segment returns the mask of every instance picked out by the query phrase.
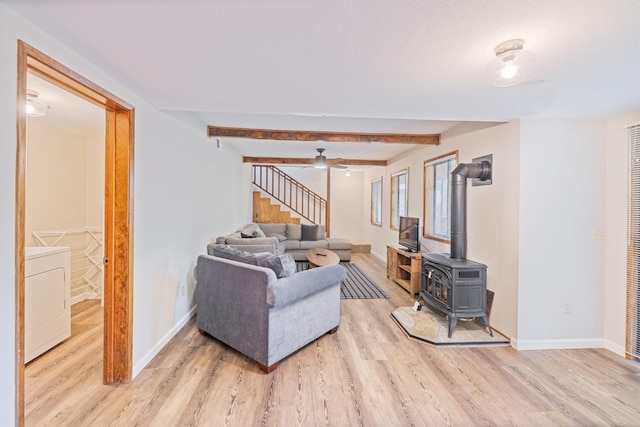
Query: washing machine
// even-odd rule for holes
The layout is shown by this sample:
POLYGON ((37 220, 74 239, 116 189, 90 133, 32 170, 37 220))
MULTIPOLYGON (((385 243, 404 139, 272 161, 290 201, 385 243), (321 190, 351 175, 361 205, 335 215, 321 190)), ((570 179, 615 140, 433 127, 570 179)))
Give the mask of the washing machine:
POLYGON ((25 364, 71 336, 70 295, 70 251, 68 247, 25 247, 25 364))

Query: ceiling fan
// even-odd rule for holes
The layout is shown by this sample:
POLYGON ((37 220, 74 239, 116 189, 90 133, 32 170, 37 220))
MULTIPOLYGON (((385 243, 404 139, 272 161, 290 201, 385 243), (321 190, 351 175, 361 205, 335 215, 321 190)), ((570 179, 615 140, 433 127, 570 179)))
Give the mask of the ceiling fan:
POLYGON ((326 150, 323 148, 317 148, 319 155, 315 156, 315 160, 313 166, 314 168, 325 169, 328 167, 332 167, 344 169, 347 169, 347 166, 341 164, 343 161, 343 159, 327 159, 323 152, 326 150))

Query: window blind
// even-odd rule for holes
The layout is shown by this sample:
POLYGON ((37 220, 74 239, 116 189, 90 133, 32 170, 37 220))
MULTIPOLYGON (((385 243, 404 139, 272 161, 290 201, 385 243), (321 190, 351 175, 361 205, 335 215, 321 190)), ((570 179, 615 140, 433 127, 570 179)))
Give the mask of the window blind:
POLYGON ((382 178, 372 181, 371 186, 371 220, 372 224, 377 225, 381 225, 382 221, 382 178))
POLYGON ((407 216, 408 208, 408 197, 407 192, 408 170, 405 170, 391 175, 391 222, 390 227, 393 229, 398 230, 401 216, 407 216))
POLYGON ((640 318, 639 314, 640 308, 640 192, 640 124, 628 126, 629 166, 628 201, 627 262, 627 298, 626 352, 630 357, 640 358, 640 318))

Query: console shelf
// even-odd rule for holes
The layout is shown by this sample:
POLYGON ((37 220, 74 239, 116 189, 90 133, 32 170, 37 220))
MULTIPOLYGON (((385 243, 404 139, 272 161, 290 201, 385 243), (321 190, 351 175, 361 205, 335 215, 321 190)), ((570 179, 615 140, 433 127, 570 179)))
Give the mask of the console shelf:
POLYGON ((391 246, 387 246, 387 277, 393 280, 413 295, 419 293, 421 289, 421 266, 422 262, 421 253, 411 252, 391 246))

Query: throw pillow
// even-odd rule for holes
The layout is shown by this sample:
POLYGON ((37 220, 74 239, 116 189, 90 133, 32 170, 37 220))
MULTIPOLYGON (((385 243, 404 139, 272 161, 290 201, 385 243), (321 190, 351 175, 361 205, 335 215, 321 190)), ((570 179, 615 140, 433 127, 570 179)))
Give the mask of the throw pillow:
POLYGON ((254 233, 249 235, 250 234, 246 234, 241 232, 241 238, 256 238, 257 236, 255 232, 254 233))
POLYGON ((275 237, 281 242, 287 240, 287 237, 281 234, 276 234, 278 233, 270 235, 273 237, 275 237))
POLYGON ((247 224, 240 229, 240 232, 245 234, 250 235, 254 234, 257 230, 259 228, 257 224, 253 223, 249 223, 251 224, 247 224))
POLYGON ((296 273, 297 269, 296 268, 296 263, 294 258, 291 253, 286 253, 281 255, 277 255, 281 262, 283 270, 282 277, 289 277, 296 273))
POLYGON ((286 235, 289 240, 300 240, 301 238, 301 225, 299 224, 287 224, 286 231, 286 235))
POLYGON ((318 240, 318 225, 309 225, 303 224, 301 230, 301 236, 300 240, 303 241, 313 241, 318 240))
POLYGON ((254 233, 255 236, 261 238, 266 238, 266 235, 260 227, 258 227, 254 233))
POLYGON ((296 268, 295 261, 292 254, 270 255, 269 256, 256 259, 256 265, 268 268, 274 271, 277 278, 289 277, 296 272, 296 268))

